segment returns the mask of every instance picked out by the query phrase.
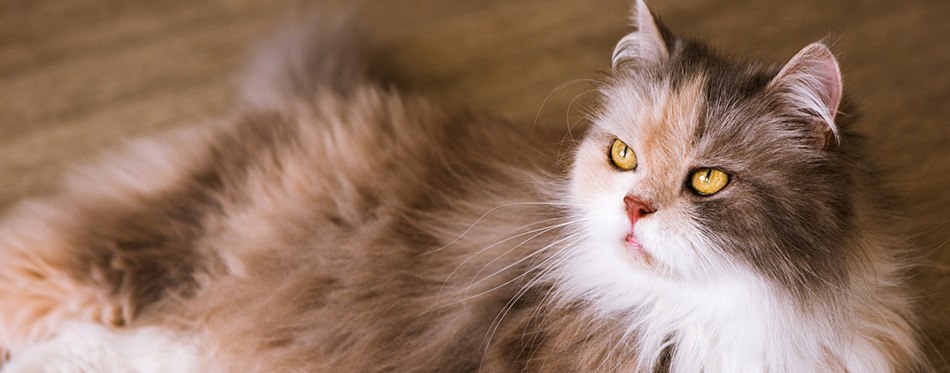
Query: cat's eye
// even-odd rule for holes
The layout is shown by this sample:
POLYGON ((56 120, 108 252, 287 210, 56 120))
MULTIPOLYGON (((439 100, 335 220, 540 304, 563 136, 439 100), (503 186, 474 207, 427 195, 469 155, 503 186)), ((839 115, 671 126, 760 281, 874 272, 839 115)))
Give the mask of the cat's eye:
POLYGON ((714 194, 726 187, 730 180, 730 176, 724 172, 716 169, 708 168, 694 170, 690 178, 689 186, 700 195, 706 196, 714 194))
POLYGON ((610 161, 613 166, 620 170, 626 171, 633 170, 637 167, 637 159, 633 150, 625 143, 619 139, 615 139, 610 147, 609 158, 610 161))

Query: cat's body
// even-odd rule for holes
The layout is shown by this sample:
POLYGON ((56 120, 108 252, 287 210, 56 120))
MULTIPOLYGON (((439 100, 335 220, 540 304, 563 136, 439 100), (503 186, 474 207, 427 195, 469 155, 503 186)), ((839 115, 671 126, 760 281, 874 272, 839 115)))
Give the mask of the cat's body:
POLYGON ((696 43, 659 31, 642 2, 637 5, 638 30, 620 42, 593 116, 593 126, 568 163, 558 157, 556 138, 483 116, 440 108, 420 98, 403 96, 367 79, 362 60, 330 26, 311 34, 295 31, 277 39, 249 74, 244 108, 217 122, 146 141, 73 177, 58 196, 22 204, 0 227, 0 345, 10 354, 9 371, 28 371, 42 366, 98 370, 150 367, 156 371, 557 371, 798 372, 825 371, 880 372, 920 369, 909 301, 899 274, 908 264, 879 202, 871 173, 861 162, 845 118, 837 114, 841 98, 838 65, 823 46, 810 46, 782 69, 724 61, 696 43), (690 190, 696 169, 728 171, 727 184, 705 195, 690 190), (617 160, 610 147, 618 141, 636 153, 631 167, 617 160))

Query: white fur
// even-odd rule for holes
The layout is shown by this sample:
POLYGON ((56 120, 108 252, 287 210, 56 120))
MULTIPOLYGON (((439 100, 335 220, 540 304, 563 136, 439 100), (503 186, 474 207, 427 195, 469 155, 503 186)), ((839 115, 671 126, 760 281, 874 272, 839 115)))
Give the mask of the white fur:
POLYGON ((165 330, 148 327, 125 331, 114 331, 97 324, 87 323, 70 323, 65 325, 54 338, 25 348, 20 351, 14 351, 12 360, 3 367, 3 373, 135 372, 142 373, 152 373, 171 372, 182 373, 203 371, 197 365, 197 355, 198 349, 195 342, 165 330))
MULTIPOLYGON (((625 251, 623 239, 629 226, 621 209, 601 205, 592 207, 586 214, 600 217, 599 224, 582 228, 589 233, 589 243, 572 251, 570 260, 563 264, 564 270, 558 290, 560 297, 590 301, 602 317, 623 318, 629 327, 628 335, 637 335, 637 351, 641 351, 639 369, 649 371, 656 362, 669 336, 676 345, 674 372, 828 372, 824 346, 839 347, 834 332, 821 320, 809 320, 802 317, 771 291, 765 279, 739 266, 733 265, 712 255, 700 257, 699 251, 710 251, 709 244, 696 229, 683 229, 681 234, 667 234, 646 218, 638 234, 645 247, 653 252, 657 262, 672 267, 673 273, 684 273, 677 266, 707 266, 705 270, 679 276, 640 266, 625 251)), ((857 372, 866 372, 871 365, 859 362, 857 372)))

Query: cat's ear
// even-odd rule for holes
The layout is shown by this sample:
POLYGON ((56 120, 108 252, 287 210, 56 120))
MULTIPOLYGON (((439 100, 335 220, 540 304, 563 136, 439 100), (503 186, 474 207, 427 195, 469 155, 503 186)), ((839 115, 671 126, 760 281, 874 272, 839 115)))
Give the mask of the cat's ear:
POLYGON ((654 17, 643 0, 635 0, 631 20, 636 30, 622 38, 613 51, 612 64, 614 69, 625 62, 633 62, 639 65, 657 64, 666 60, 669 56, 666 44, 654 17))
POLYGON ((824 44, 815 42, 805 47, 792 58, 769 84, 768 89, 788 100, 799 110, 804 114, 817 117, 817 128, 813 128, 815 135, 821 146, 826 148, 832 145, 832 139, 838 140, 838 129, 834 122, 842 97, 842 79, 838 63, 831 51, 824 44))

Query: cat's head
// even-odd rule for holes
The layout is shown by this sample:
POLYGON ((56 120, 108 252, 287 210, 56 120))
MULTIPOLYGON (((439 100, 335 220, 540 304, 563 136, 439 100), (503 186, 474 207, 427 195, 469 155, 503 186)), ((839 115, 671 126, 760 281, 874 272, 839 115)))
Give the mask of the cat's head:
POLYGON ((788 295, 803 296, 830 290, 846 281, 848 255, 842 248, 849 231, 853 213, 849 191, 854 182, 850 164, 840 145, 842 135, 834 121, 842 121, 838 110, 843 92, 838 64, 826 45, 815 43, 804 48, 781 68, 731 61, 718 57, 698 42, 674 36, 658 24, 642 1, 637 1, 633 18, 637 30, 623 38, 614 50, 613 66, 602 86, 589 133, 577 148, 570 181, 570 196, 585 242, 570 254, 568 281, 580 290, 606 297, 623 297, 624 292, 650 281, 648 286, 689 286, 737 278, 757 277, 788 295))

